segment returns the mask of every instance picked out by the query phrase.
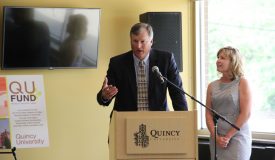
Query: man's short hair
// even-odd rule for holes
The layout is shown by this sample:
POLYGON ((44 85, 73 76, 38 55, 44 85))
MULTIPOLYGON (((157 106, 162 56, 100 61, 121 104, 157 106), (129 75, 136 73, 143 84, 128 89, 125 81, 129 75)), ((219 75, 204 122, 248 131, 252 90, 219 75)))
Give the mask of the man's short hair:
POLYGON ((146 23, 135 23, 137 24, 133 25, 130 31, 130 37, 133 33, 133 35, 138 35, 140 32, 142 28, 146 29, 151 40, 153 39, 153 30, 151 25, 146 23))

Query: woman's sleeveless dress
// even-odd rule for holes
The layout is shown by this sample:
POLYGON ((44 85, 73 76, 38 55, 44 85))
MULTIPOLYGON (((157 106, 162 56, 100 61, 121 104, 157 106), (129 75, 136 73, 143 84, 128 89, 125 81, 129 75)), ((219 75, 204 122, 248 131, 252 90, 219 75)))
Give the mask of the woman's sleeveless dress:
MULTIPOLYGON (((239 78, 229 83, 223 83, 218 80, 211 83, 212 91, 212 108, 228 120, 234 124, 239 114, 240 107, 239 90, 239 86, 240 80, 239 78)), ((252 143, 251 132, 249 128, 248 123, 245 123, 240 129, 240 131, 237 131, 235 135, 231 139, 227 147, 228 148, 220 148, 217 144, 217 160, 248 160, 250 159, 252 143)), ((217 123, 218 133, 220 135, 224 135, 230 130, 231 126, 226 122, 221 119, 219 119, 217 123)), ((211 156, 212 160, 214 160, 214 139, 210 138, 210 146, 211 156)))

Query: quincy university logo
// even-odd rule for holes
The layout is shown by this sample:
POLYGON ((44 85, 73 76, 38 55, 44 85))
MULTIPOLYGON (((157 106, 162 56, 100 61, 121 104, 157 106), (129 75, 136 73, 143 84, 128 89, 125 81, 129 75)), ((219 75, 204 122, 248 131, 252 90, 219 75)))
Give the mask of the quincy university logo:
POLYGON ((134 134, 134 138, 136 146, 140 146, 140 147, 144 148, 148 147, 149 143, 149 137, 146 133, 146 125, 142 124, 140 125, 139 126, 139 131, 135 133, 134 134))
POLYGON ((139 125, 139 130, 133 134, 134 136, 134 142, 136 146, 140 147, 145 148, 149 146, 149 143, 153 143, 153 144, 157 143, 156 145, 162 144, 165 143, 176 143, 180 141, 181 139, 181 134, 182 136, 181 130, 175 129, 175 127, 159 127, 155 128, 156 126, 152 128, 153 127, 145 128, 147 127, 146 124, 143 123, 139 125), (147 134, 148 132, 148 136, 147 134))

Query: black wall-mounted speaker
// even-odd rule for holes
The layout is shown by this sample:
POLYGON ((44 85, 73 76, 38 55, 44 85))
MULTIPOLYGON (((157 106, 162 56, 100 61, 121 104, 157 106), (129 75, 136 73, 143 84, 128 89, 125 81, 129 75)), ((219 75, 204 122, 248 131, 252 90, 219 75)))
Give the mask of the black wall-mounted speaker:
POLYGON ((139 15, 140 22, 141 22, 150 24, 153 28, 154 34, 153 44, 152 48, 163 50, 165 50, 173 53, 177 64, 178 70, 181 71, 183 70, 182 63, 182 27, 181 12, 147 12, 139 15))

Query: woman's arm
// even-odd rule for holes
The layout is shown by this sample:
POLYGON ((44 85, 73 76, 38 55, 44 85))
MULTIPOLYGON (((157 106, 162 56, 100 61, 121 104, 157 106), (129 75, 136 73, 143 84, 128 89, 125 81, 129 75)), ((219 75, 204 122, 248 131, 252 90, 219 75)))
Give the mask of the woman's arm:
MULTIPOLYGON (((245 78, 241 78, 239 86, 240 104, 240 113, 235 123, 236 126, 240 128, 244 125, 243 124, 247 122, 250 116, 252 103, 251 92, 248 82, 245 78)), ((231 128, 226 135, 227 138, 232 138, 237 131, 235 128, 231 128)))
MULTIPOLYGON (((207 127, 210 133, 210 136, 213 137, 215 132, 214 129, 213 114, 212 116, 211 110, 210 112, 207 108, 205 113, 206 119, 206 121, 207 127)), ((206 106, 209 108, 212 108, 212 100, 211 93, 212 91, 211 84, 209 84, 207 90, 206 102, 206 106)))

